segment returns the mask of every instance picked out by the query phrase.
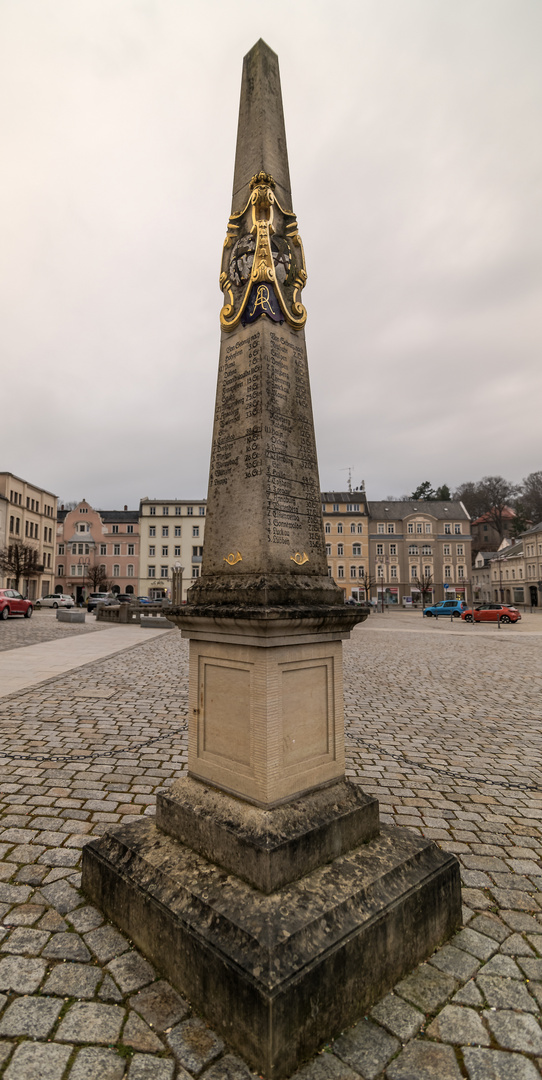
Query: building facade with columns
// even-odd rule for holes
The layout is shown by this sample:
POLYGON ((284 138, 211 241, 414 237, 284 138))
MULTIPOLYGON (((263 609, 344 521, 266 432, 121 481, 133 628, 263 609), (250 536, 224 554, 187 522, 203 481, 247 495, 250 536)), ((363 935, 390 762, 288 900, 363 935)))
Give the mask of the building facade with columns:
POLYGON ((200 575, 201 569, 205 528, 206 499, 194 500, 151 499, 147 497, 140 501, 139 521, 141 553, 138 594, 153 599, 171 599, 173 571, 182 567, 182 602, 186 601, 187 590, 200 575))
POLYGON ((9 574, 0 577, 0 586, 13 588, 17 587, 22 594, 32 600, 43 596, 52 591, 54 579, 54 562, 57 509, 57 496, 9 472, 0 472, 0 495, 3 505, 3 511, 0 515, 0 548, 20 544, 35 549, 37 556, 37 563, 35 572, 21 578, 17 586, 9 574))

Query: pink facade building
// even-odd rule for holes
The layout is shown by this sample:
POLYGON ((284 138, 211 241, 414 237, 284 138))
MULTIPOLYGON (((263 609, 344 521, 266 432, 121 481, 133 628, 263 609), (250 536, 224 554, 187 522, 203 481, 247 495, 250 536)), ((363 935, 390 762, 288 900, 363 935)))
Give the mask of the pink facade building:
POLYGON ((120 511, 95 510, 84 499, 72 510, 58 509, 55 561, 55 591, 74 595, 77 601, 87 599, 90 592, 108 590, 118 593, 136 593, 139 574, 139 511, 125 508, 120 511), (99 568, 102 568, 102 581, 99 580, 99 568))

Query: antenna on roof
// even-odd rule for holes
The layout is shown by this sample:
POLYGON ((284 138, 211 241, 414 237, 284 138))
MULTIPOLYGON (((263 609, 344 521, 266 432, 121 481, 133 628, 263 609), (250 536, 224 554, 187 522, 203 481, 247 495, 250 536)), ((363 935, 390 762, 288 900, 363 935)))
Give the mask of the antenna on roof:
POLYGON ((348 473, 348 491, 351 495, 352 491, 352 468, 350 465, 349 467, 339 470, 342 471, 347 471, 348 473))

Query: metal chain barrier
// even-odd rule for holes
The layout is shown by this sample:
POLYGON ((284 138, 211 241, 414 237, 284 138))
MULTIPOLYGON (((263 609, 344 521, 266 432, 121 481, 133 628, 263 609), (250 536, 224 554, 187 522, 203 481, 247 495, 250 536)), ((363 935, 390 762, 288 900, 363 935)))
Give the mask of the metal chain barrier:
POLYGON ((376 744, 363 742, 361 736, 356 736, 346 731, 346 738, 352 742, 360 745, 360 749, 376 751, 380 756, 383 752, 388 757, 397 761, 401 761, 416 768, 428 771, 440 776, 449 777, 466 781, 470 783, 480 783, 497 787, 530 791, 541 791, 541 785, 533 785, 521 782, 511 782, 504 780, 493 780, 482 777, 459 773, 444 768, 440 769, 422 762, 410 760, 402 751, 395 753, 376 744))
POLYGON ((184 723, 175 732, 168 731, 141 744, 136 744, 134 749, 128 748, 123 750, 97 751, 90 751, 86 753, 77 755, 66 754, 62 755, 56 755, 44 753, 18 753, 0 750, 0 764, 2 759, 17 760, 74 762, 81 761, 89 761, 96 758, 113 757, 123 756, 127 753, 137 753, 146 748, 165 739, 176 737, 179 732, 187 731, 187 718, 184 723))

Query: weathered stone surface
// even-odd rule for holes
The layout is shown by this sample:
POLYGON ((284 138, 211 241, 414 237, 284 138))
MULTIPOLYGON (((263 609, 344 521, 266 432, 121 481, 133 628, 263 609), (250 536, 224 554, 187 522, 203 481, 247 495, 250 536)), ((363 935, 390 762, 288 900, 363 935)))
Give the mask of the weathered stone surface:
POLYGON ((67 1062, 73 1049, 69 1046, 62 1046, 57 1044, 25 1042, 18 1046, 7 1069, 4 1074, 6 1080, 46 1080, 61 1080, 67 1062))
POLYGON ((400 1047, 400 1041, 369 1020, 363 1019, 356 1026, 339 1037, 332 1045, 332 1049, 335 1055, 342 1059, 367 1080, 373 1080, 378 1076, 400 1047))
POLYGON ((453 1002, 465 1005, 483 1005, 483 997, 481 992, 477 986, 474 980, 469 980, 464 986, 459 989, 452 999, 453 1002))
POLYGON ((254 1080, 254 1076, 243 1061, 239 1058, 231 1054, 227 1054, 219 1058, 221 1059, 205 1071, 205 1080, 254 1080))
POLYGON ((48 932, 26 927, 19 927, 11 932, 2 944, 2 951, 9 953, 31 956, 37 956, 42 950, 50 936, 48 932))
POLYGON ((92 998, 101 977, 100 969, 92 965, 77 963, 68 963, 66 964, 59 964, 55 967, 44 985, 44 992, 65 997, 92 998))
POLYGON ((48 943, 42 951, 42 955, 50 959, 61 959, 84 962, 90 959, 90 952, 78 935, 74 933, 57 933, 48 943))
POLYGON ((95 908, 89 905, 71 912, 70 917, 70 921, 76 931, 83 934, 95 929, 103 923, 103 915, 95 908))
POLYGON ((452 938, 450 945, 459 949, 464 950, 481 960, 488 960, 491 955, 498 950, 498 944, 491 938, 479 933, 469 927, 462 930, 452 938))
POLYGON ((66 914, 72 911, 81 903, 81 897, 77 890, 62 879, 51 884, 42 887, 41 892, 47 901, 61 914, 66 914))
POLYGON ((453 977, 434 968, 427 964, 423 964, 415 971, 397 984, 394 991, 426 1012, 432 1012, 445 1002, 457 987, 457 982, 453 977))
POLYGON ((130 951, 110 961, 107 965, 115 981, 124 993, 133 992, 152 982, 155 977, 155 972, 152 966, 136 952, 130 951))
POLYGON ((203 1021, 197 1018, 193 1018, 183 1022, 175 1027, 167 1036, 167 1040, 176 1058, 182 1066, 194 1073, 198 1074, 218 1056, 224 1050, 224 1043, 208 1027, 203 1021))
POLYGON ((359 1080, 359 1073, 355 1072, 342 1060, 329 1052, 325 1052, 315 1058, 296 1072, 290 1080, 359 1080))
POLYGON ((387 1069, 386 1074, 387 1080, 436 1080, 461 1080, 461 1073, 452 1047, 428 1043, 415 1040, 409 1044, 387 1069))
POLYGON ((12 1036, 29 1036, 35 1038, 45 1038, 49 1035, 60 1012, 63 1002, 56 999, 37 997, 23 997, 15 1000, 6 1010, 0 1021, 0 1035, 12 1036))
POLYGON ((17 993, 30 994, 37 990, 45 974, 47 966, 43 960, 11 956, 0 959, 0 990, 12 990, 17 993))
POLYGON ((112 1050, 88 1047, 80 1050, 69 1074, 69 1080, 121 1080, 125 1075, 126 1061, 112 1050))
POLYGON ((160 1040, 142 1018, 133 1012, 128 1018, 124 1028, 122 1037, 123 1043, 137 1050, 144 1052, 158 1052, 163 1051, 164 1047, 160 1040))
POLYGON ((0 1040, 0 1065, 4 1064, 4 1063, 10 1055, 14 1047, 14 1043, 8 1041, 0 1040))
POLYGON ((534 1017, 526 1013, 522 1014, 504 1010, 502 1011, 484 1011, 484 1016, 495 1039, 503 1048, 538 1055, 542 1054, 542 1030, 534 1017))
POLYGON ((459 981, 467 980, 472 977, 479 967, 480 963, 476 958, 462 950, 451 945, 446 945, 429 958, 429 963, 433 966, 451 975, 459 981))
POLYGON ((501 946, 501 950, 503 954, 514 956, 532 957, 535 955, 533 950, 528 942, 523 937, 520 933, 513 933, 508 938, 501 946))
POLYGON ((124 1017, 124 1010, 118 1006, 83 1002, 77 1002, 71 1007, 62 1020, 55 1037, 61 1041, 68 1041, 76 1043, 94 1043, 105 1044, 115 1042, 118 1038, 124 1017))
POLYGON ((521 1009, 533 1013, 537 1011, 537 1004, 529 994, 524 984, 514 979, 479 975, 476 981, 490 1008, 521 1009))
POLYGON ((105 963, 125 952, 129 947, 129 943, 114 927, 108 926, 103 926, 84 935, 84 940, 100 962, 105 963))
POLYGON ((494 1050, 489 1050, 465 1047, 463 1051, 464 1059, 468 1074, 469 1080, 523 1080, 539 1080, 540 1074, 531 1061, 518 1054, 494 1050))
POLYGON ((163 1031, 177 1024, 188 1016, 189 1010, 188 1003, 166 982, 161 980, 129 999, 128 1004, 143 1016, 145 1020, 158 1031, 163 1031))
POLYGON ((521 980, 523 978, 522 973, 514 960, 509 956, 503 955, 500 953, 495 955, 485 964, 479 969, 479 975, 493 975, 521 980))
POLYGON ((98 995, 102 1000, 111 1002, 119 1002, 123 1000, 123 994, 109 975, 105 975, 103 982, 98 995))
POLYGON ((395 1035, 404 1043, 415 1035, 416 1035, 425 1020, 424 1014, 411 1006, 399 997, 390 993, 371 1010, 371 1016, 395 1035))
POLYGON ((502 921, 495 916, 485 915, 477 915, 469 924, 469 928, 474 930, 486 936, 493 938, 501 944, 510 934, 508 927, 504 925, 502 921))
POLYGON ((528 979, 535 981, 542 982, 542 959, 534 958, 525 958, 521 957, 518 961, 519 966, 524 972, 528 979))
POLYGON ((446 1043, 451 1043, 459 1045, 470 1044, 477 1044, 483 1046, 490 1046, 490 1038, 477 1012, 473 1009, 451 1004, 443 1009, 427 1029, 427 1035, 432 1038, 438 1039, 446 1043))
MULTIPOLYGON (((173 1080, 175 1068, 175 1062, 161 1059, 142 1054, 135 1054, 130 1065, 128 1076, 128 1080, 173 1080)), ((190 1080, 189 1075, 180 1065, 177 1075, 177 1080, 190 1080)))
POLYGON ((4 925, 9 926, 30 926, 34 924, 45 909, 40 905, 30 903, 21 905, 17 908, 13 909, 4 919, 4 925))

